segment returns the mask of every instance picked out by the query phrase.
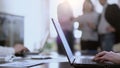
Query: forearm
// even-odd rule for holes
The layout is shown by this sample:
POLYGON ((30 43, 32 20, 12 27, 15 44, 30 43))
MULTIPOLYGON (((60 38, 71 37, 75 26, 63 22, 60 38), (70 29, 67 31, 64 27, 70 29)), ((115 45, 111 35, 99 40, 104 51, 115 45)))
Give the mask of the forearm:
POLYGON ((10 47, 1 47, 0 45, 0 55, 10 55, 15 54, 15 52, 14 48, 10 47))
POLYGON ((113 63, 120 64, 120 53, 114 53, 112 57, 110 57, 110 58, 113 63))

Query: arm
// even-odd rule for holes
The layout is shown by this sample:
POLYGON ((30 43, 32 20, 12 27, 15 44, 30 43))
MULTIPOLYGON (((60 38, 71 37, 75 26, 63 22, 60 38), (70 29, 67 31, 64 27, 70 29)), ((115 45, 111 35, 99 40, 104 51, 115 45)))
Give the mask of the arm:
POLYGON ((94 23, 88 22, 88 24, 87 22, 88 26, 94 30, 96 29, 96 25, 94 23))
POLYGON ((8 55, 15 54, 15 52, 14 48, 10 47, 4 47, 0 46, 0 55, 8 55))
POLYGON ((20 44, 17 44, 13 47, 1 47, 0 45, 0 55, 9 55, 18 54, 25 51, 28 51, 28 49, 24 47, 24 46, 20 44))
POLYGON ((15 44, 14 48, 15 54, 23 53, 30 50, 28 50, 28 49, 21 44, 15 44))
POLYGON ((118 64, 120 64, 120 53, 116 53, 111 51, 111 52, 104 51, 99 53, 98 53, 94 58, 93 60, 97 62, 101 62, 102 63, 108 61, 118 64))

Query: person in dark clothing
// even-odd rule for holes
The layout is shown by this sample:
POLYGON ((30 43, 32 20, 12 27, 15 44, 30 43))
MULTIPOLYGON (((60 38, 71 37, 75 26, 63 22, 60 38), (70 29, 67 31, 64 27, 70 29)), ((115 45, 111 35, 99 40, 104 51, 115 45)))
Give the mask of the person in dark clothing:
MULTIPOLYGON (((74 19, 73 10, 68 0, 64 0, 63 2, 58 5, 57 9, 57 13, 58 21, 60 24, 64 32, 66 38, 68 42, 68 44, 69 44, 72 51, 74 54, 74 41, 73 28, 73 22, 74 24, 73 19, 74 19)), ((59 36, 58 36, 56 41, 57 41, 58 50, 58 54, 62 55, 66 55, 64 51, 64 48, 61 46, 63 45, 61 40, 59 36)))
MULTIPOLYGON (((108 5, 108 8, 107 6, 105 13, 105 17, 106 19, 109 23, 110 24, 115 28, 116 32, 117 43, 119 43, 120 41, 120 7, 119 9, 118 5, 114 4, 110 5, 108 5)), ((103 62, 103 63, 107 61, 114 62, 112 63, 120 64, 120 53, 116 53, 111 51, 110 52, 104 51, 102 52, 101 52, 95 55, 94 59, 93 60, 97 62, 103 62)))
POLYGON ((116 37, 116 42, 114 43, 119 43, 120 41, 120 9, 117 4, 111 4, 113 5, 108 5, 107 9, 106 7, 105 17, 106 19, 109 23, 110 24, 115 28, 116 32, 115 31, 116 37))
POLYGON ((105 14, 106 8, 107 8, 109 4, 108 5, 108 0, 99 0, 99 1, 103 8, 100 19, 98 26, 99 40, 100 38, 101 49, 104 51, 112 51, 113 46, 115 41, 115 34, 114 36, 115 28, 111 26, 113 25, 108 24, 110 23, 105 19, 105 14))

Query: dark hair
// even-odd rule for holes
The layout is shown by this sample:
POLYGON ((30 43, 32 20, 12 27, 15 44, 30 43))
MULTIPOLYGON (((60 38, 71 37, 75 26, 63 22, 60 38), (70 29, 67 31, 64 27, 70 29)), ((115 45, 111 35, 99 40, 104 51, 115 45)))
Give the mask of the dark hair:
POLYGON ((119 7, 115 4, 111 4, 113 5, 108 5, 107 9, 106 7, 105 17, 108 22, 112 25, 114 25, 111 23, 115 22, 113 23, 118 22, 120 22, 120 11, 119 7))
POLYGON ((111 24, 111 26, 115 28, 116 32, 115 33, 115 44, 119 43, 120 41, 120 11, 119 7, 115 4, 111 5, 108 5, 107 9, 106 7, 105 17, 109 24, 111 24))

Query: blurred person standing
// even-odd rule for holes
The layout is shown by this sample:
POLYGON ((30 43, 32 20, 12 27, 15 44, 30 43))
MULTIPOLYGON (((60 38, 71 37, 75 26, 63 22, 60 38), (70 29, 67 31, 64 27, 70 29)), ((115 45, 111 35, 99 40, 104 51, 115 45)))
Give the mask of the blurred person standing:
POLYGON ((96 26, 97 28, 99 14, 94 10, 94 7, 91 1, 92 0, 86 0, 83 5, 83 15, 82 16, 78 16, 75 20, 79 22, 80 26, 79 24, 79 29, 82 30, 82 35, 80 43, 81 43, 81 49, 83 52, 83 54, 96 54, 97 52, 97 50, 99 46, 98 38, 98 34, 96 30, 96 26))
MULTIPOLYGON (((73 28, 73 22, 74 16, 73 15, 73 11, 71 7, 71 6, 67 0, 64 0, 63 3, 60 3, 57 8, 57 12, 58 20, 63 30, 68 42, 73 53, 74 53, 74 41, 73 28)), ((63 45, 61 41, 60 37, 57 37, 58 53, 60 53, 58 54, 65 55, 64 48, 61 46, 63 45)))
POLYGON ((107 5, 108 7, 107 0, 99 0, 100 3, 103 7, 103 12, 101 14, 100 22, 99 23, 98 30, 100 37, 101 46, 102 50, 111 51, 112 51, 112 48, 114 44, 115 40, 115 36, 114 35, 115 29, 109 24, 105 18, 105 13, 107 5))
POLYGON ((105 12, 105 17, 106 19, 109 23, 110 24, 114 27, 116 31, 115 32, 115 44, 116 44, 120 43, 120 8, 118 3, 118 5, 116 4, 110 4, 112 5, 108 5, 105 12))
MULTIPOLYGON (((105 12, 105 17, 106 19, 109 23, 110 24, 114 27, 118 36, 117 36, 119 40, 118 39, 117 43, 120 43, 120 7, 118 3, 118 5, 116 4, 110 4, 112 5, 108 5, 105 12)), ((94 59, 93 60, 97 62, 103 63, 107 62, 111 62, 116 64, 120 64, 120 53, 117 52, 117 53, 111 51, 107 52, 109 51, 104 51, 102 52, 101 52, 95 55, 94 59)))

